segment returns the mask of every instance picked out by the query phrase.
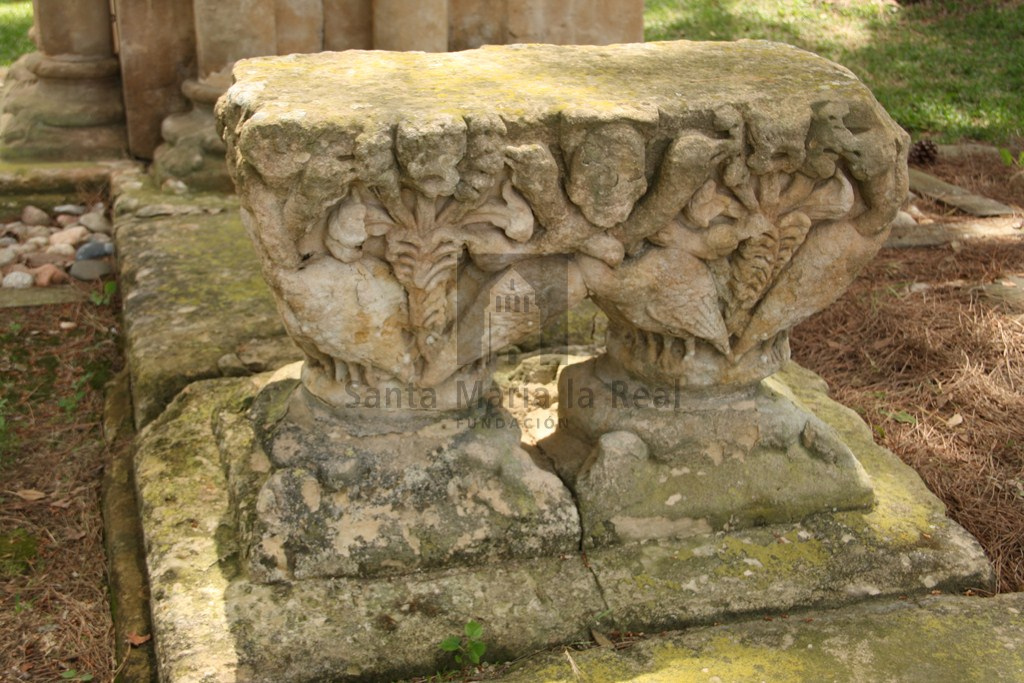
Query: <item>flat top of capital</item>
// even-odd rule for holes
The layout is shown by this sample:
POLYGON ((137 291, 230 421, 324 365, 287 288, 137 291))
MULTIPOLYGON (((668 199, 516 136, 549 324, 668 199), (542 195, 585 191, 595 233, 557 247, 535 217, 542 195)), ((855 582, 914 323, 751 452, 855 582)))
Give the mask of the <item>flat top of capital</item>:
POLYGON ((787 45, 762 41, 714 42, 679 41, 596 46, 510 45, 447 53, 353 51, 265 57, 240 61, 234 68, 235 83, 222 105, 246 110, 254 122, 346 125, 346 121, 406 119, 409 114, 466 116, 498 114, 508 119, 540 117, 558 111, 577 108, 609 116, 657 120, 659 115, 698 110, 725 104, 766 108, 782 115, 788 106, 802 107, 824 100, 873 100, 870 93, 848 69, 815 55, 787 45))

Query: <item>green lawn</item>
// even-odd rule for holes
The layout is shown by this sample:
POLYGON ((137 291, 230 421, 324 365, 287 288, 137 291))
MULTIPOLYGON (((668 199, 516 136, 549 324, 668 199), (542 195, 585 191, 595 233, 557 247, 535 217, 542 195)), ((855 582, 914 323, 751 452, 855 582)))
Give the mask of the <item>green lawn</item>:
POLYGON ((28 38, 27 33, 32 24, 32 0, 0 0, 0 67, 7 67, 22 54, 34 50, 34 45, 28 38))
POLYGON ((840 62, 861 77, 895 119, 917 138, 925 134, 940 140, 971 138, 1002 144, 1020 144, 1024 135, 1024 0, 928 0, 900 5, 894 0, 647 0, 645 14, 646 40, 726 40, 742 38, 762 38, 790 43, 840 62))

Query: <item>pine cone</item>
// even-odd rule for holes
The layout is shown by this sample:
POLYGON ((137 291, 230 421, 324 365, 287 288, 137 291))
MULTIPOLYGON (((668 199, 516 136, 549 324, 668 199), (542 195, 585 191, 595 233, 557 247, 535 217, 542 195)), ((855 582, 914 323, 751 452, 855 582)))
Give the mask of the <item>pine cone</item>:
POLYGON ((914 143, 910 149, 908 157, 908 162, 912 164, 921 165, 927 165, 932 163, 938 158, 938 147, 932 140, 925 139, 914 143))

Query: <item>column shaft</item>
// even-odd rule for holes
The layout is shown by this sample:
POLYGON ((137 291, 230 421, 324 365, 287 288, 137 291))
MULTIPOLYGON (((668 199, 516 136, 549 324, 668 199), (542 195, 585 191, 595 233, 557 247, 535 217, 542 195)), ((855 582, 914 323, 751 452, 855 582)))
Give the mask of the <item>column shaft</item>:
POLYGON ((398 51, 417 50, 431 52, 443 52, 448 50, 448 0, 373 0, 373 45, 375 49, 398 51))
POLYGON ((324 49, 332 51, 351 49, 372 49, 373 45, 373 0, 323 0, 324 22, 324 49))

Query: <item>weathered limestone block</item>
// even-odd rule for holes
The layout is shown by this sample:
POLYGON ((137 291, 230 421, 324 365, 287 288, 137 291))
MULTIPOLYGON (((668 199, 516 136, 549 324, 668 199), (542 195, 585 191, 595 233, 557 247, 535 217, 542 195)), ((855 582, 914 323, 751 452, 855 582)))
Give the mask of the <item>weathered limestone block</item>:
MULTIPOLYGON (((835 300, 886 239, 886 226, 906 193, 906 137, 853 75, 838 65, 788 46, 758 42, 723 44, 681 42, 607 47, 516 46, 442 55, 351 52, 249 60, 235 66, 236 83, 217 107, 244 216, 289 333, 307 356, 296 401, 320 401, 357 444, 362 410, 437 423, 474 411, 482 397, 501 410, 489 380, 492 352, 523 340, 588 296, 610 317, 606 356, 561 375, 587 385, 589 400, 564 387, 559 430, 542 448, 580 501, 585 541, 597 545, 802 518, 817 511, 869 506, 873 494, 861 467, 833 433, 762 381, 788 360, 787 329, 835 300), (618 381, 628 384, 630 405, 616 405, 618 381), (637 399, 682 394, 666 407, 637 399), (645 504, 652 485, 660 499, 645 504)), ((279 539, 280 514, 256 510, 255 538, 279 539)), ((408 447, 429 461, 440 452, 424 448, 410 426, 408 447)), ((284 544, 269 572, 298 562, 284 544)), ((490 544, 501 524, 487 522, 478 534, 490 544)), ((268 464, 269 483, 290 463, 268 464)), ((322 488, 329 477, 303 466, 322 488)), ((567 519, 558 502, 550 508, 557 519, 567 519)), ((296 493, 273 493, 301 504, 296 493)), ((535 538, 528 547, 551 546, 535 538)))

